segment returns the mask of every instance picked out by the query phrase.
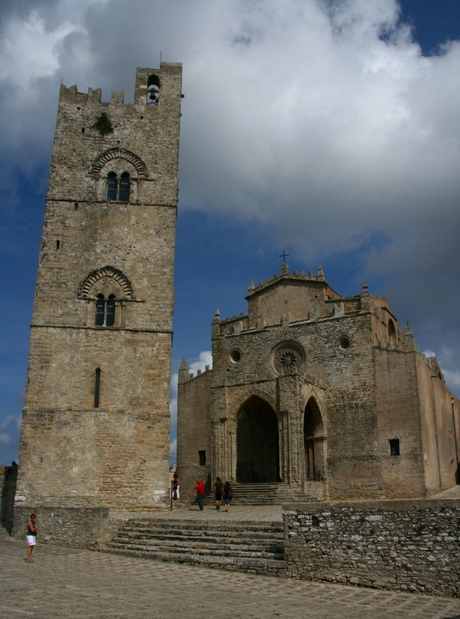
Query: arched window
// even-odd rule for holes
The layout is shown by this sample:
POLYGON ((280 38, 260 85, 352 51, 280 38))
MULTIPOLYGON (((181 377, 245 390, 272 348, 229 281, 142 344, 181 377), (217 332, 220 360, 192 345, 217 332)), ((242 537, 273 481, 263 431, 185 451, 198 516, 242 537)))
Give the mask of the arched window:
POLYGON ((96 309, 95 322, 95 326, 101 326, 110 327, 114 326, 115 320, 115 295, 111 294, 106 302, 104 295, 100 294, 97 296, 96 309))
POLYGON ((113 201, 117 200, 117 177, 115 173, 111 171, 108 175, 107 188, 107 200, 109 201, 113 201))
POLYGON ((130 195, 130 176, 128 172, 123 172, 119 182, 115 172, 109 172, 107 179, 107 201, 115 201, 128 202, 130 195))
POLYGON ((119 188, 119 194, 118 199, 119 201, 128 202, 130 194, 130 177, 128 173, 124 172, 121 176, 119 188))
POLYGON ((115 297, 112 293, 108 299, 106 307, 106 326, 110 327, 114 325, 115 313, 115 297))
POLYGON ((101 294, 97 295, 96 309, 95 326, 103 326, 104 324, 105 310, 105 303, 104 296, 101 294))
POLYGON ((388 332, 390 343, 390 348, 394 348, 395 347, 397 342, 396 333, 394 322, 390 319, 388 323, 388 332))

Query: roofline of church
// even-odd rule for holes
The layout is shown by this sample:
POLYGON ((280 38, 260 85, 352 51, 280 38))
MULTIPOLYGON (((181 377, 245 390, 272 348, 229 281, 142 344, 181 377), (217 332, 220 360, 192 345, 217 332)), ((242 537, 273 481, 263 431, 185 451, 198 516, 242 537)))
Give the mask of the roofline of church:
POLYGON ((283 283, 287 283, 295 285, 299 285, 312 284, 324 289, 328 288, 339 297, 339 295, 330 287, 325 278, 323 270, 320 265, 316 276, 311 271, 307 273, 303 270, 298 273, 296 269, 289 273, 289 268, 286 263, 282 263, 282 270, 281 275, 274 274, 273 279, 269 278, 264 282, 260 281, 258 286, 254 287, 252 279, 248 288, 248 293, 244 300, 251 299, 258 295, 278 286, 283 283))

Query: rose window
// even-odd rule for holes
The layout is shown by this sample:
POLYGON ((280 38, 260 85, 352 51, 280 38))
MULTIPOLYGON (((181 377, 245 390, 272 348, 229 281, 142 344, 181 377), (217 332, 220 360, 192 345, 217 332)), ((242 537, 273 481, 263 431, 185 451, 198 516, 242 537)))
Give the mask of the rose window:
POLYGON ((291 345, 287 346, 283 346, 277 349, 274 356, 274 362, 275 368, 279 374, 292 374, 297 372, 300 368, 303 362, 303 356, 301 351, 295 345, 291 345))

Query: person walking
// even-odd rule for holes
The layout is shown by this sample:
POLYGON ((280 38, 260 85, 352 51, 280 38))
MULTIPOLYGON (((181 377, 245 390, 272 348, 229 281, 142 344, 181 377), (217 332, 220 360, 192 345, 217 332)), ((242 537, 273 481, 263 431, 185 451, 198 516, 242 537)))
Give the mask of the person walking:
POLYGON ((215 496, 216 510, 220 510, 221 503, 222 499, 222 495, 223 485, 221 481, 220 477, 217 477, 214 486, 213 491, 215 496))
POLYGON ((223 498, 225 506, 225 511, 229 513, 232 498, 233 496, 233 492, 229 481, 226 481, 223 488, 223 498))
POLYGON ((36 514, 32 513, 30 516, 30 520, 27 526, 27 533, 26 537, 27 543, 27 555, 26 562, 32 562, 32 558, 31 558, 34 546, 36 545, 36 539, 37 535, 38 527, 36 523, 36 514))
POLYGON ((195 489, 197 493, 197 500, 199 507, 200 511, 203 511, 203 500, 205 492, 205 486, 202 480, 197 479, 196 481, 197 485, 196 484, 195 489))

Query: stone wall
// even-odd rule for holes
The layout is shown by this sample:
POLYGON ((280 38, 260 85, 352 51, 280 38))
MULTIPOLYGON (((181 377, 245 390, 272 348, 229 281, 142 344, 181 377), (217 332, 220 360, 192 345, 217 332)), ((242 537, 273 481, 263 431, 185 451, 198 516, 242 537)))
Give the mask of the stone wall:
POLYGON ((14 500, 16 490, 18 466, 14 465, 15 466, 0 466, 0 484, 2 485, 0 507, 0 525, 7 529, 8 532, 11 532, 13 524, 14 500))
POLYGON ((327 503, 283 506, 286 543, 286 557, 291 575, 305 579, 403 591, 423 592, 434 595, 460 596, 460 555, 459 551, 460 531, 460 502, 457 498, 444 500, 394 501, 343 503, 327 503))
MULTIPOLYGON (((105 508, 66 508, 55 506, 33 510, 37 515, 38 534, 37 539, 38 543, 45 543, 49 542, 68 547, 90 549, 95 550, 111 537, 112 531, 109 526, 109 516, 110 510, 105 508)), ((14 536, 18 538, 25 537, 27 530, 27 524, 30 519, 31 508, 16 506, 14 514, 14 536)))

